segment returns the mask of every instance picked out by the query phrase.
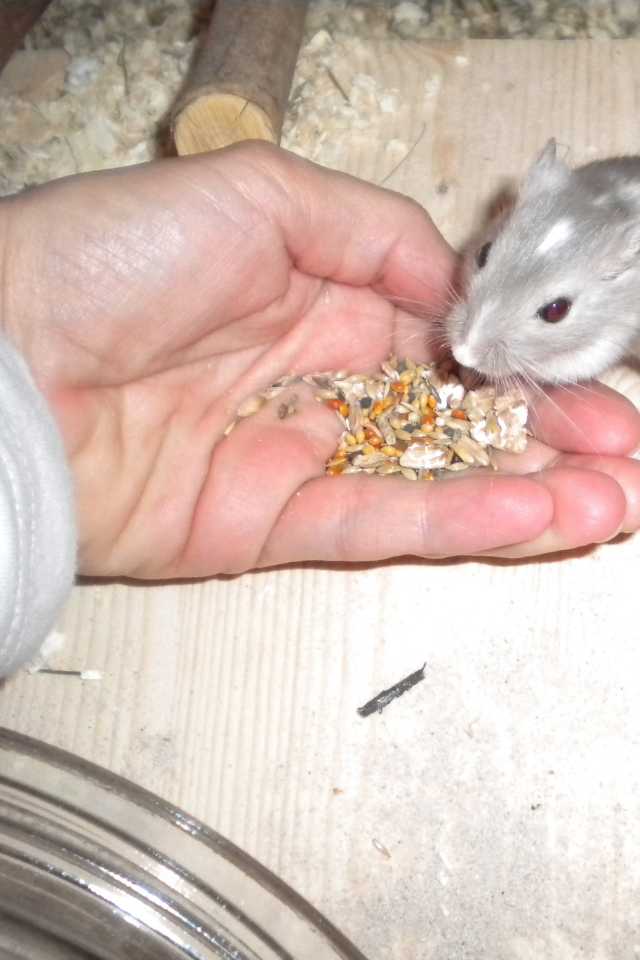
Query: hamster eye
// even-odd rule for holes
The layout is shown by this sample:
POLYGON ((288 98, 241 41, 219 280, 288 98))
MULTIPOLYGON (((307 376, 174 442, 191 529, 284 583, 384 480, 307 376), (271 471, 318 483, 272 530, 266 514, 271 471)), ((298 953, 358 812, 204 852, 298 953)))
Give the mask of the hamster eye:
POLYGON ((550 323, 555 323, 565 318, 569 312, 572 305, 571 299, 563 298, 559 298, 542 307, 537 311, 537 315, 542 319, 550 323))
POLYGON ((488 241, 480 248, 476 256, 476 261, 478 268, 482 269, 485 266, 492 243, 488 241))

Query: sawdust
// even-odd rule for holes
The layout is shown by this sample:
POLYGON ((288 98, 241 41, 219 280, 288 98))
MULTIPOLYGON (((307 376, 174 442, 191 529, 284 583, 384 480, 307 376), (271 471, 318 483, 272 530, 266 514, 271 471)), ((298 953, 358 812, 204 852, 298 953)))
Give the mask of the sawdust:
POLYGON ((0 79, 0 123, 3 133, 0 149, 0 194, 6 195, 33 184, 74 173, 132 164, 153 158, 162 152, 167 113, 180 87, 193 54, 197 35, 204 22, 202 0, 174 0, 170 3, 151 0, 143 5, 129 0, 108 0, 101 4, 69 0, 56 0, 26 39, 25 46, 33 57, 45 57, 55 50, 67 56, 61 89, 36 97, 16 91, 0 79))
MULTIPOLYGON (((164 154, 169 148, 167 118, 194 55, 197 39, 206 24, 209 0, 105 0, 101 3, 78 0, 55 0, 24 42, 34 82, 16 81, 19 63, 0 82, 0 196, 67 174, 139 163, 164 154)), ((386 115, 398 109, 397 92, 382 87, 372 75, 351 72, 354 52, 373 38, 394 35, 415 40, 452 39, 463 37, 627 37, 640 35, 640 6, 633 0, 587 0, 583 3, 560 0, 377 0, 368 3, 349 0, 311 0, 303 44, 292 88, 291 104, 283 133, 283 146, 330 166, 341 167, 346 138, 374 136, 386 115)), ((396 142, 389 145, 390 170, 412 145, 396 142)))

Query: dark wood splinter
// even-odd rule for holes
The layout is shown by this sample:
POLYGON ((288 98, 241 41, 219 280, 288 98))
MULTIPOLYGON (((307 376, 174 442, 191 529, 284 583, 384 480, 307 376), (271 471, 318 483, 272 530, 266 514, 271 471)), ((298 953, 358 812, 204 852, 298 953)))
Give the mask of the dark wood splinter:
POLYGON ((369 716, 375 712, 381 713, 393 700, 399 697, 425 678, 426 661, 421 668, 412 673, 389 688, 384 690, 362 706, 357 709, 358 714, 363 717, 369 716))

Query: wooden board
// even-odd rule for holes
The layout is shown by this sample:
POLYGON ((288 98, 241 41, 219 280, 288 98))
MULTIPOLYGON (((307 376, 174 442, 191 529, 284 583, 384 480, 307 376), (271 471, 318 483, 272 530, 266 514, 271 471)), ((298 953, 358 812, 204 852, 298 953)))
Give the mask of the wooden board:
MULTIPOLYGON (((115 770, 187 808, 267 864, 328 915, 371 957, 398 960, 514 960, 634 957, 640 948, 640 719, 637 591, 639 542, 632 537, 574 557, 518 564, 397 562, 354 568, 307 566, 188 585, 149 586, 79 585, 60 625, 67 641, 54 666, 103 671, 101 683, 44 675, 20 675, 0 690, 0 723, 69 749, 115 770), (379 716, 359 718, 356 707, 427 660, 426 680, 379 716)), ((389 174, 388 138, 418 144, 386 184, 423 202, 450 240, 459 242, 493 189, 519 172, 551 133, 568 146, 575 161, 619 151, 639 151, 640 43, 477 41, 457 46, 415 46, 399 40, 372 40, 348 69, 370 74, 399 93, 401 107, 369 141, 358 131, 345 140, 339 166, 378 182, 389 174)), ((640 401, 636 376, 626 373, 622 383, 640 401)))

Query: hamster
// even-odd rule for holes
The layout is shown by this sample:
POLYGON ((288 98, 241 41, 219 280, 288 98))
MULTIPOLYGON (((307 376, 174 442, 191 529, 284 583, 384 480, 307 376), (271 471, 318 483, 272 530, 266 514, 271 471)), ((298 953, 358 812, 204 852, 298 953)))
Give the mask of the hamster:
POLYGON ((495 381, 515 377, 542 383, 571 383, 596 377, 623 357, 640 333, 640 157, 630 156, 596 161, 572 170, 559 156, 553 138, 528 170, 514 204, 496 220, 462 257, 460 298, 445 320, 446 339, 457 362, 495 381))

